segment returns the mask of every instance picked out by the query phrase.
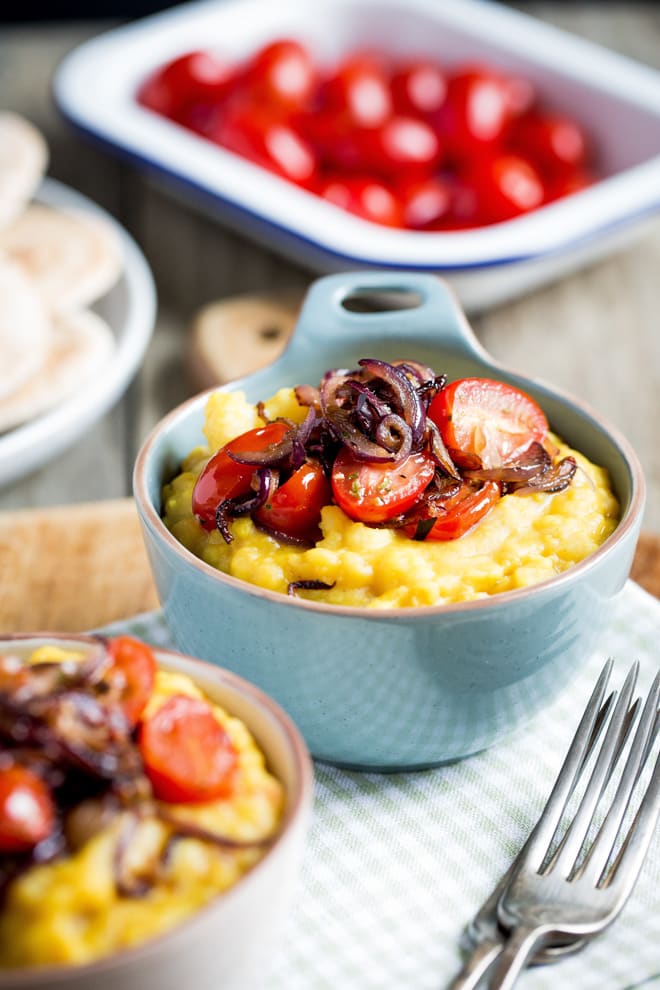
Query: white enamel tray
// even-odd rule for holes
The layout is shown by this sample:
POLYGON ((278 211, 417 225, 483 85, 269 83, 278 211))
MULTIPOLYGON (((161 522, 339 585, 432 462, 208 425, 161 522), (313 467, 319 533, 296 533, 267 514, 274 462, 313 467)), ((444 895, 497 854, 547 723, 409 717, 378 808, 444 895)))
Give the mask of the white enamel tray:
POLYGON ((660 206, 660 73, 510 9, 480 0, 299 0, 208 0, 183 5, 108 32, 83 44, 65 59, 54 79, 54 94, 61 111, 77 128, 166 181, 171 188, 228 225, 318 272, 366 267, 436 271, 448 278, 469 310, 498 303, 604 255, 636 236, 660 206), (292 36, 308 44, 318 59, 330 63, 346 51, 367 46, 400 55, 421 53, 448 65, 482 60, 523 74, 537 85, 547 104, 575 116, 595 137, 604 179, 591 188, 528 215, 487 228, 460 232, 424 233, 383 228, 350 215, 270 173, 138 106, 133 95, 148 72, 176 55, 195 48, 210 48, 236 62, 271 38, 292 36))

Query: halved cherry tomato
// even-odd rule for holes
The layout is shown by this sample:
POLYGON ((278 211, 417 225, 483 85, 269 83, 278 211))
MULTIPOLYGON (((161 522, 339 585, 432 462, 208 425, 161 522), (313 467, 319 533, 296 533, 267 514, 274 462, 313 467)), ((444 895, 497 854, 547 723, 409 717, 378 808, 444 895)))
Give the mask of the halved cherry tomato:
POLYGON ((430 404, 428 414, 438 427, 445 443, 457 464, 471 468, 475 454, 479 458, 483 468, 492 469, 511 462, 534 442, 543 442, 549 428, 544 412, 530 396, 510 385, 490 379, 474 377, 456 380, 438 393, 430 404))
POLYGON ((113 661, 104 678, 118 691, 120 704, 130 725, 136 726, 154 688, 157 666, 152 650, 148 645, 129 636, 121 636, 110 640, 107 648, 113 661))
POLYGON ((260 100, 269 103, 278 104, 291 109, 299 109, 305 106, 312 96, 317 82, 317 74, 310 54, 299 42, 288 39, 281 39, 268 44, 259 50, 247 66, 244 77, 245 83, 260 100))
POLYGON ((271 529, 315 544, 320 534, 319 527, 322 508, 332 502, 332 490, 320 464, 311 462, 303 465, 291 475, 289 479, 278 487, 266 504, 257 510, 253 516, 256 521, 271 529))
POLYGON ((11 764, 0 769, 0 851, 9 853, 24 852, 28 851, 51 834, 55 823, 55 808, 49 787, 38 775, 28 769, 17 764, 11 764))
POLYGON ((172 695, 149 717, 142 723, 139 739, 139 745, 146 772, 158 800, 174 803, 194 803, 214 800, 225 796, 231 792, 234 772, 237 762, 236 751, 228 735, 216 718, 210 706, 205 700, 184 695, 172 695))
POLYGON ((487 515, 498 501, 502 492, 498 482, 486 481, 476 490, 470 485, 464 482, 459 491, 444 503, 444 511, 435 520, 430 528, 426 528, 430 520, 422 520, 403 529, 408 536, 432 540, 447 541, 459 538, 471 529, 487 515))
POLYGON ((405 512, 412 507, 434 476, 435 464, 427 453, 421 452, 410 455, 399 463, 386 462, 382 463, 358 461, 345 446, 334 460, 331 479, 334 498, 339 507, 353 520, 369 523, 383 522, 405 512))
POLYGON ((369 221, 387 226, 403 226, 403 217, 401 204, 392 191, 380 179, 362 176, 346 176, 337 174, 322 181, 317 188, 319 195, 330 202, 369 221))
POLYGON ((234 70, 209 52, 201 51, 193 51, 176 58, 154 73, 144 82, 138 93, 138 102, 156 112, 175 119, 179 118, 191 104, 214 105, 226 97, 234 79, 234 70))
POLYGON ((211 530, 215 528, 216 511, 219 504, 226 499, 249 492, 252 478, 255 470, 253 466, 238 463, 229 456, 229 452, 242 453, 261 451, 282 440, 291 427, 283 422, 276 421, 265 426, 247 432, 232 440, 217 452, 208 462, 201 473, 194 487, 192 499, 192 509, 205 529, 211 530))

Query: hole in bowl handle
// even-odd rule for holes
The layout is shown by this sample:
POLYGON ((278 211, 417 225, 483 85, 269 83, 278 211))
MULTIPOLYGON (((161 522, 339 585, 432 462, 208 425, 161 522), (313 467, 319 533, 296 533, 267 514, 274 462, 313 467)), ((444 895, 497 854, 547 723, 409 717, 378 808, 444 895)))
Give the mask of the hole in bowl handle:
POLYGON ((374 339, 379 341, 407 336, 413 344, 441 344, 454 351, 482 359, 486 357, 452 291, 444 281, 432 274, 378 271, 357 271, 323 277, 314 282, 307 292, 290 347, 302 354, 313 350, 330 338, 337 344, 344 340, 350 345, 357 330, 363 336, 373 329, 374 339), (391 310, 378 306, 377 311, 357 311, 349 302, 378 295, 380 301, 390 298, 399 304, 391 310), (343 304, 348 300, 351 309, 343 304))

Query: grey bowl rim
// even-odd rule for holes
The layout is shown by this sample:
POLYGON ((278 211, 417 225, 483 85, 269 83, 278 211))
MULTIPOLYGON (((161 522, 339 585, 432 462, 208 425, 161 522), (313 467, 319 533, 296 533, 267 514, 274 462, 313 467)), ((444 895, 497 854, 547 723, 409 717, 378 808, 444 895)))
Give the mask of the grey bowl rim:
MULTIPOLYGON (((295 786, 286 807, 286 812, 274 839, 268 846, 262 858, 230 887, 172 928, 132 947, 122 950, 88 963, 35 966, 0 970, 0 990, 4 987, 40 987, 45 979, 64 986, 73 972, 76 976, 93 978, 96 974, 147 962, 169 938, 184 937, 187 930, 192 929, 206 914, 222 912, 223 906, 260 873, 271 858, 271 853, 282 845, 311 806, 313 795, 314 775, 311 757, 299 729, 281 706, 258 686, 222 666, 190 656, 174 649, 151 645, 157 659, 161 656, 181 661, 196 670, 219 680, 260 708, 278 725, 291 755, 295 778, 295 786)), ((0 635, 0 651, 9 643, 37 641, 80 643, 91 646, 97 645, 105 636, 81 633, 54 632, 48 630, 0 635)))

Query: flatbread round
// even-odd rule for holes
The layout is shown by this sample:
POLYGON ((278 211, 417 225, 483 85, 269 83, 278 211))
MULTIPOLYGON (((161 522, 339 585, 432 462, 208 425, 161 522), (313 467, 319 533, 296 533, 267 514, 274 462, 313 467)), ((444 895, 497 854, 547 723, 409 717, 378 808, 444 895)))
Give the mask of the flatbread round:
POLYGON ((115 345, 114 335, 105 322, 93 312, 80 311, 57 318, 53 323, 50 335, 50 345, 43 366, 17 390, 0 401, 0 432, 16 427, 51 409, 90 383, 105 368, 115 345))
POLYGON ((0 250, 22 267, 24 271, 34 282, 49 310, 56 313, 68 312, 88 306, 108 291, 117 280, 122 270, 122 258, 120 242, 112 226, 101 217, 78 210, 60 210, 36 203, 28 206, 10 226, 0 232, 0 250))
POLYGON ((0 403, 28 380, 42 365, 47 351, 51 325, 38 293, 19 267, 11 262, 0 259, 0 403))
POLYGON ((48 159, 48 149, 45 140, 35 127, 19 115, 9 112, 0 112, 0 228, 10 224, 22 211, 35 192, 46 170, 48 159))

